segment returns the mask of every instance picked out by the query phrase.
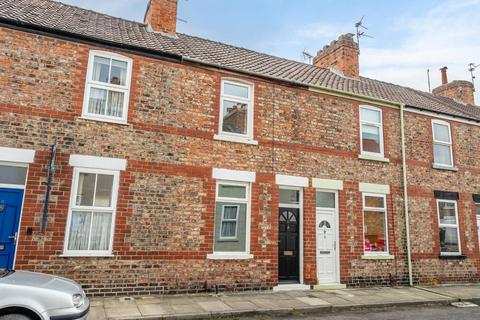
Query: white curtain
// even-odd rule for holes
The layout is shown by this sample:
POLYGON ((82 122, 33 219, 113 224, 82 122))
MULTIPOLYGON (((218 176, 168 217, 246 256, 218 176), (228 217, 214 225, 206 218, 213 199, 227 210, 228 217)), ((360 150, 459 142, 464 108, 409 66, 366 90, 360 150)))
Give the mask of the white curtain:
POLYGON ((72 214, 69 237, 68 250, 88 250, 88 243, 90 226, 91 212, 83 212, 73 211, 72 214))
POLYGON ((224 206, 223 209, 224 209, 223 216, 223 220, 227 220, 226 221, 222 221, 221 233, 221 237, 235 237, 236 235, 236 231, 237 207, 235 206, 224 206))
POLYGON ((107 96, 107 90, 99 89, 91 87, 90 91, 89 104, 88 111, 89 113, 94 114, 104 115, 105 113, 106 102, 107 96))
POLYGON ((112 213, 110 212, 94 212, 93 217, 91 237, 90 250, 109 250, 110 238, 111 225, 112 213))
POLYGON ((116 117, 122 117, 123 107, 124 93, 120 92, 110 91, 108 93, 108 106, 106 115, 116 117))

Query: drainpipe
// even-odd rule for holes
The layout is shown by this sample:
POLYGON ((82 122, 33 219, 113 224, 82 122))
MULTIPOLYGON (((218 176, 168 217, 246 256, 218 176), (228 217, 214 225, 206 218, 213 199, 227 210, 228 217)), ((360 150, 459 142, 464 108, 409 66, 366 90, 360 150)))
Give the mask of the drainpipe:
POLYGON ((402 159, 403 175, 403 184, 404 202, 405 222, 407 253, 408 274, 409 280, 409 286, 413 286, 412 269, 411 249, 410 236, 409 210, 408 205, 408 190, 407 167, 406 160, 405 139, 404 116, 404 112, 405 104, 400 104, 401 136, 402 159))

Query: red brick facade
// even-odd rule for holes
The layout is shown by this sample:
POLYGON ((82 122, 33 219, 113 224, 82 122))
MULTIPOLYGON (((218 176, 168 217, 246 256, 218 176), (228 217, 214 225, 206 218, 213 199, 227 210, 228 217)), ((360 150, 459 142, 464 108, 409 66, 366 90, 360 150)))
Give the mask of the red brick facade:
MULTIPOLYGON (((110 50, 1 27, 0 32, 0 146, 36 150, 35 161, 30 163, 15 268, 56 274, 76 279, 91 295, 114 295, 136 293, 169 293, 226 290, 234 291, 270 289, 278 284, 278 222, 279 188, 275 179, 276 174, 339 180, 343 181, 343 190, 339 190, 339 228, 340 282, 352 286, 408 284, 400 124, 399 109, 382 106, 385 155, 389 162, 360 159, 359 101, 316 93, 303 88, 192 64, 168 62, 135 54, 116 52, 134 59, 127 124, 114 124, 81 118, 89 50, 110 50), (127 159, 127 168, 120 175, 112 257, 62 257, 71 189, 73 169, 68 163, 71 154, 127 159), (251 191, 251 260, 212 260, 206 258, 212 251, 215 202, 215 181, 212 177, 212 168, 221 168, 257 172, 251 191), (254 138, 259 145, 253 145, 214 140, 219 121, 220 82, 223 77, 246 80, 254 84, 254 138), (390 260, 364 259, 362 194, 359 190, 359 183, 388 185, 387 215, 390 260), (57 169, 54 174, 46 232, 39 231, 46 186, 50 145, 56 137, 58 141, 57 169)), ((480 131, 477 125, 448 120, 452 130, 455 171, 433 169, 431 116, 406 111, 406 137, 414 282, 477 281, 480 274, 480 261, 473 193, 480 193, 480 161, 475 152, 479 149, 480 131), (461 195, 458 204, 463 259, 439 260, 438 218, 433 190, 455 191, 461 195)), ((317 285, 316 254, 315 189, 310 185, 303 189, 303 281, 309 285, 317 285)))

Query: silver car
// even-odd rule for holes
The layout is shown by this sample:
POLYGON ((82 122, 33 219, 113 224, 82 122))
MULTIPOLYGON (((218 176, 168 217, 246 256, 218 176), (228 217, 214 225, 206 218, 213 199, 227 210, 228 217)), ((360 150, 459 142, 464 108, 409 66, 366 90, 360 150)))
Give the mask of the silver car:
POLYGON ((90 305, 89 301, 80 285, 72 280, 64 278, 40 273, 6 270, 0 269, 0 320, 81 320, 86 319, 89 311, 90 305))

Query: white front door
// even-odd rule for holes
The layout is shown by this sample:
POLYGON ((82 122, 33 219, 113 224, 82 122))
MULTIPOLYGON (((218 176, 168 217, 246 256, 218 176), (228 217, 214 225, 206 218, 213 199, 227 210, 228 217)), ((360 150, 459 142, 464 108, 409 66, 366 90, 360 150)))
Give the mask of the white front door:
POLYGON ((338 232, 337 221, 338 217, 337 210, 337 196, 336 192, 331 192, 317 191, 316 196, 316 226, 317 248, 317 276, 319 284, 332 284, 340 282, 338 274, 339 269, 338 262, 338 251, 337 244, 338 232))

